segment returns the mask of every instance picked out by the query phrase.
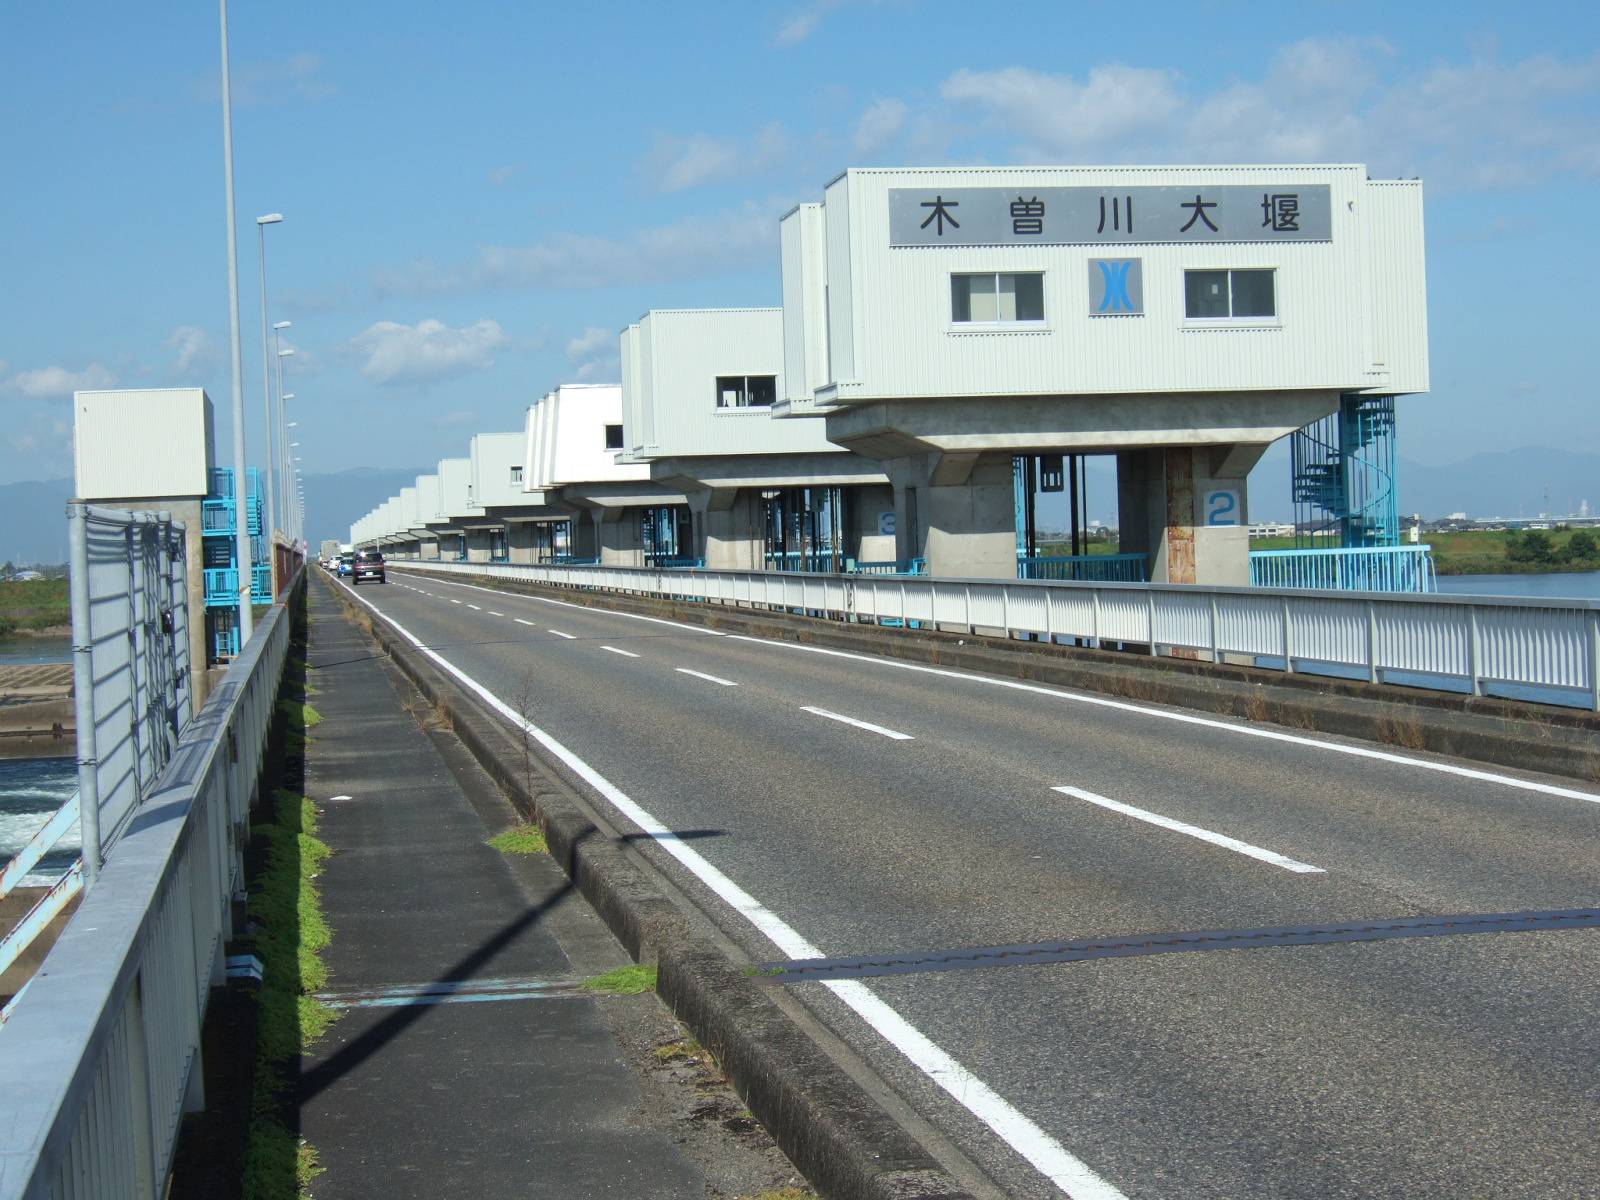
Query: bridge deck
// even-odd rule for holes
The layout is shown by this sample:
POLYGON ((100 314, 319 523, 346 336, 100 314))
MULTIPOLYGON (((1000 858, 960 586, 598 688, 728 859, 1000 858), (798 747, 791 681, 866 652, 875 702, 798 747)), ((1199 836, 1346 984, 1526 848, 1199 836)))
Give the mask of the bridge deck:
POLYGON ((1594 907, 1600 852, 1600 792, 1592 784, 1008 678, 731 634, 699 626, 478 587, 394 567, 388 585, 358 592, 445 662, 508 705, 533 680, 532 723, 589 771, 623 828, 680 830, 679 843, 643 838, 640 849, 760 964, 815 959, 979 958, 996 965, 820 982, 775 982, 842 1038, 1008 1195, 1041 1199, 1059 1194, 1172 1200, 1324 1200, 1357 1195, 1493 1200, 1513 1192, 1578 1198, 1600 1192, 1599 1108, 1588 1069, 1600 1053, 1599 938, 1585 929, 1256 946, 1255 933, 1297 927, 1594 907), (1196 938, 1217 930, 1241 948, 1024 965, 1036 944, 1150 945, 1196 938))

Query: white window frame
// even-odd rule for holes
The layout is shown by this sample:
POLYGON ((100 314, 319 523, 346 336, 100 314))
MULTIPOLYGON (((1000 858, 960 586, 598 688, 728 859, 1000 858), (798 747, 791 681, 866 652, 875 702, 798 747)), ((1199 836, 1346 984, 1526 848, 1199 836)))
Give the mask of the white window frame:
POLYGON ((1183 267, 1183 286, 1180 292, 1180 328, 1187 331, 1218 330, 1271 329, 1281 328, 1283 307, 1281 286, 1281 268, 1276 265, 1256 265, 1220 266, 1207 264, 1183 267), (1274 316, 1190 317, 1187 312, 1187 277, 1190 272, 1229 273, 1229 303, 1232 308, 1232 273, 1236 271, 1267 271, 1273 275, 1274 316))
POLYGON ((722 400, 722 391, 719 381, 723 379, 737 378, 744 380, 743 388, 746 395, 750 394, 749 381, 755 378, 772 380, 774 403, 777 398, 777 386, 778 376, 774 374, 759 373, 752 375, 746 373, 738 376, 714 376, 713 384, 714 411, 719 414, 746 413, 770 413, 772 404, 723 405, 722 400))
POLYGON ((1005 270, 984 271, 978 270, 953 270, 948 273, 946 291, 947 332, 953 334, 1033 333, 1048 332, 1052 329, 1050 321, 1051 305, 1046 298, 1048 272, 1042 268, 1014 268, 1005 270), (1044 318, 1034 320, 956 321, 954 317, 954 280, 958 277, 979 277, 988 275, 996 278, 996 294, 998 295, 998 277, 1003 276, 1037 275, 1040 279, 1041 304, 1044 308, 1044 318))

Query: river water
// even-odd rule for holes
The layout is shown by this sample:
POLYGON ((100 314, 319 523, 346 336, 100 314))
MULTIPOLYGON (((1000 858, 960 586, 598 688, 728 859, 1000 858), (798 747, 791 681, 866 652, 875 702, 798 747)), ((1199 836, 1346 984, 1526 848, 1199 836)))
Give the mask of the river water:
POLYGON ((1600 572, 1488 575, 1439 575, 1438 584, 1440 593, 1520 597, 1525 598, 1559 598, 1600 599, 1600 572))
MULTIPOLYGON (((77 789, 77 769, 75 757, 54 757, 34 759, 0 759, 0 866, 10 860, 77 789)), ((51 883, 77 859, 81 844, 78 828, 73 826, 22 882, 27 885, 51 883)))
POLYGON ((29 665, 67 663, 71 662, 71 643, 69 638, 46 638, 25 637, 0 639, 0 665, 29 665))
MULTIPOLYGON (((0 866, 9 861, 77 789, 77 773, 75 757, 53 757, 34 759, 0 759, 0 866)), ((71 639, 25 637, 0 639, 0 665, 30 665, 71 662, 71 639)), ((27 885, 52 883, 78 857, 80 842, 76 826, 66 834, 23 881, 27 885)))

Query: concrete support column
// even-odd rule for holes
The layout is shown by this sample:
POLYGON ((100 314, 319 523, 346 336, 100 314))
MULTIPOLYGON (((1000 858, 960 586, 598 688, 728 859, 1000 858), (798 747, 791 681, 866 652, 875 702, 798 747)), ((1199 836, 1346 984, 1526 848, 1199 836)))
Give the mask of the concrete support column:
POLYGON ((1247 475, 1266 449, 1265 445, 1241 444, 1199 447, 1167 447, 1118 453, 1119 532, 1122 552, 1146 554, 1150 581, 1218 585, 1249 585, 1247 475))
POLYGON ((466 531, 465 536, 467 540, 467 562, 491 562, 491 531, 486 528, 471 528, 466 531))
POLYGON ((1011 453, 1007 452, 932 452, 884 462, 894 492, 896 519, 896 559, 925 558, 931 575, 955 578, 1016 578, 1015 501, 1011 453))
POLYGON ((639 567, 644 565, 644 551, 639 511, 635 508, 608 508, 596 507, 588 510, 595 552, 586 557, 598 557, 603 565, 639 567))
POLYGON ((852 522, 845 532, 845 551, 848 556, 864 562, 894 561, 899 557, 895 529, 898 523, 896 493, 892 486, 867 484, 844 488, 847 498, 846 510, 852 522), (886 515, 891 519, 886 525, 882 520, 886 515))
POLYGON ((691 512, 695 556, 704 558, 709 569, 761 569, 765 562, 765 533, 759 491, 753 488, 705 488, 684 493, 691 512))
POLYGON ((535 523, 527 521, 508 521, 507 534, 508 561, 517 564, 531 564, 536 561, 535 540, 535 523))
POLYGON ((421 541, 421 559, 425 561, 437 561, 440 557, 440 552, 438 540, 434 538, 429 538, 421 541))

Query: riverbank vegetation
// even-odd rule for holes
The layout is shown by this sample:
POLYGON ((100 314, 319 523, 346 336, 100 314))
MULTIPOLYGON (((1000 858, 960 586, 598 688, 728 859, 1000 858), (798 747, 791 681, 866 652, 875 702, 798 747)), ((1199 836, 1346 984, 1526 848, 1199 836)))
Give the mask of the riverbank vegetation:
POLYGON ((67 579, 46 578, 26 581, 0 581, 0 638, 50 629, 65 629, 70 627, 70 602, 67 579))

